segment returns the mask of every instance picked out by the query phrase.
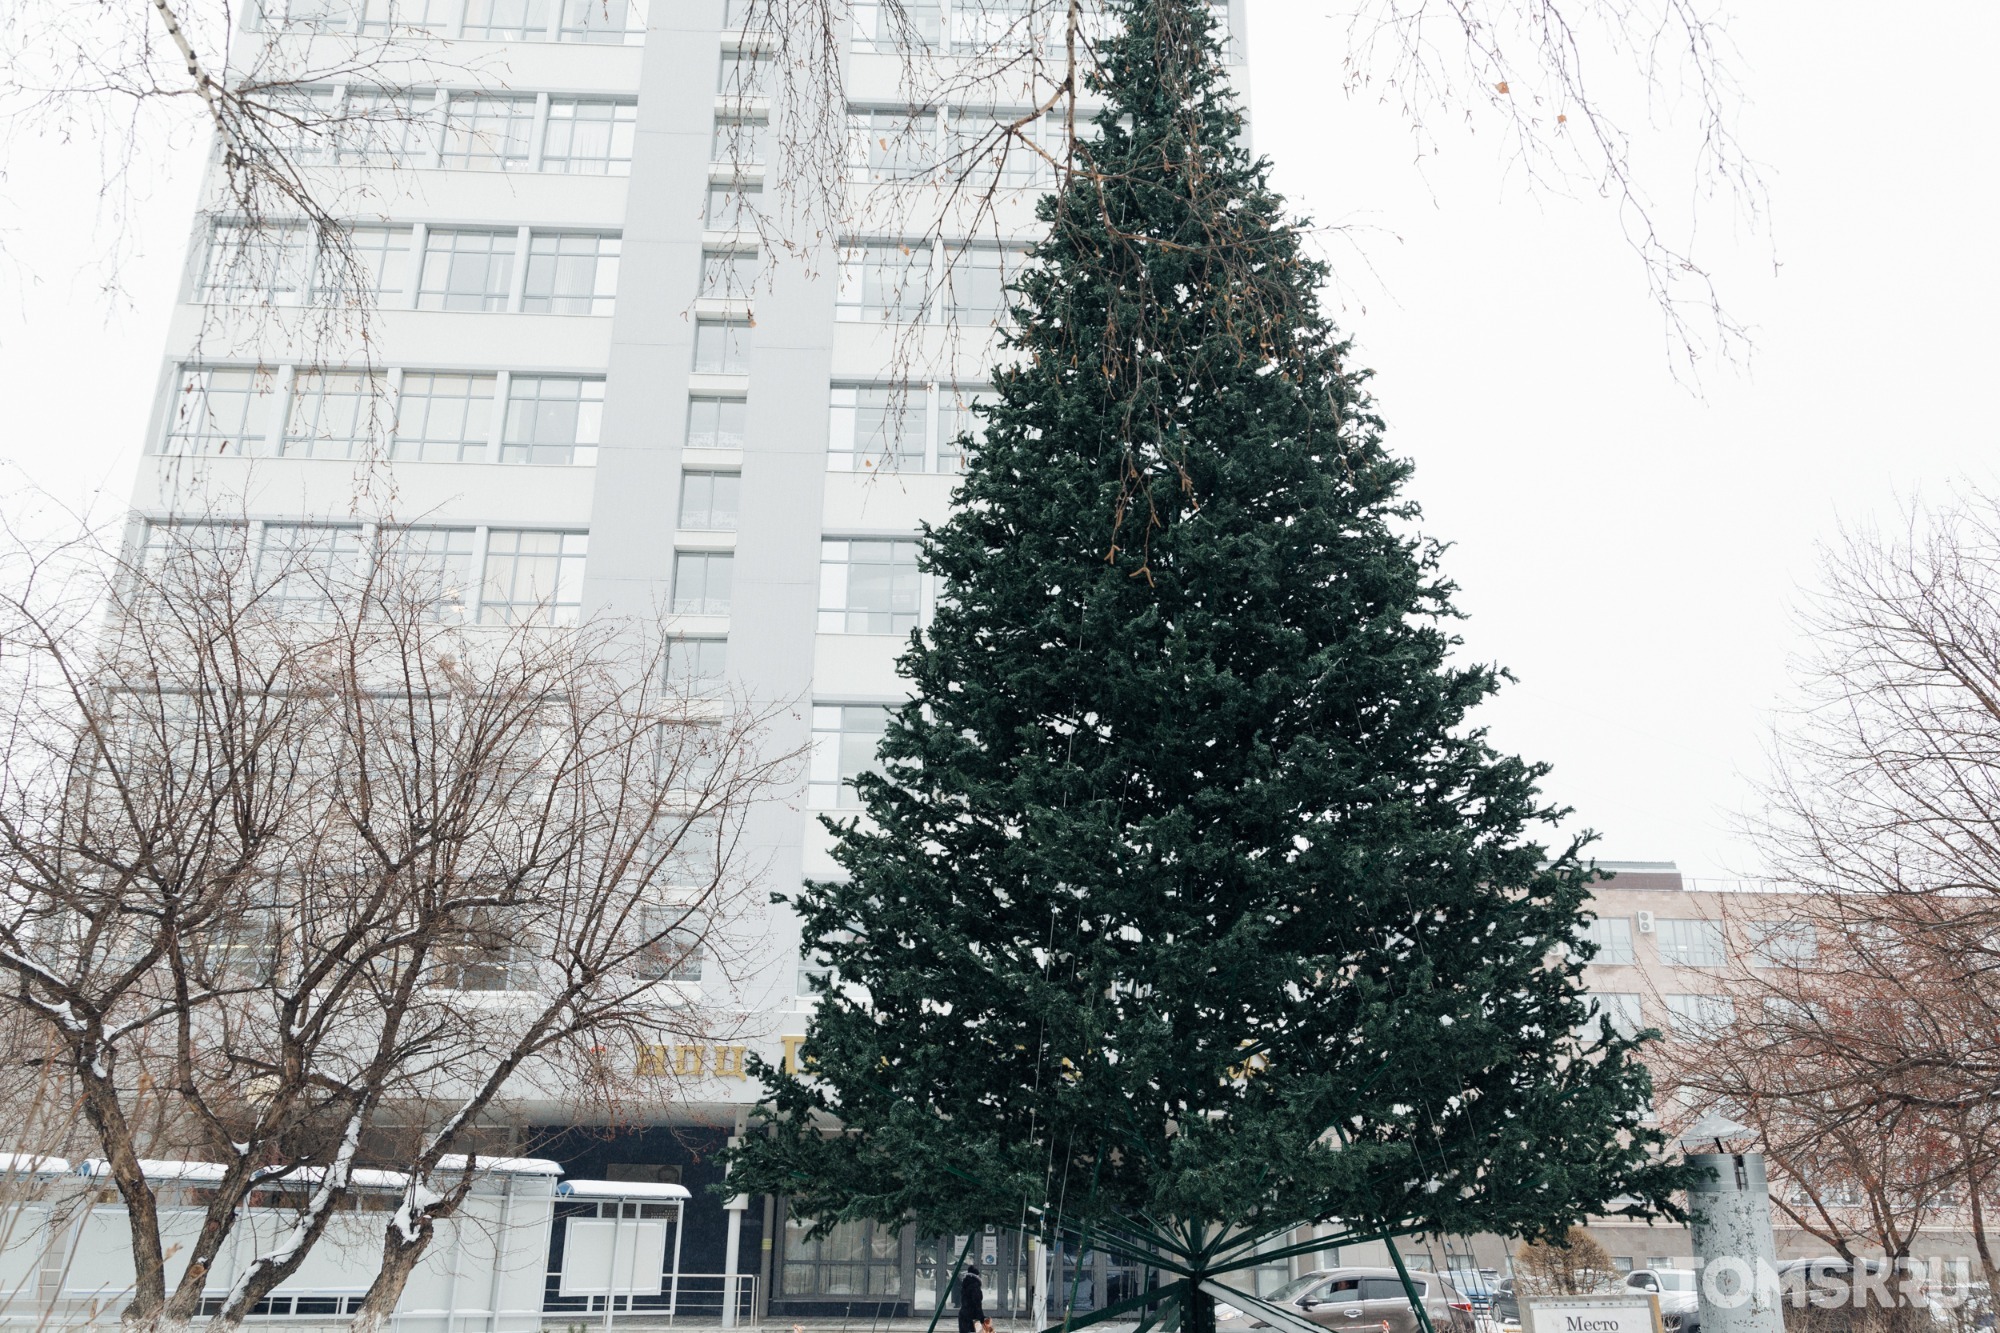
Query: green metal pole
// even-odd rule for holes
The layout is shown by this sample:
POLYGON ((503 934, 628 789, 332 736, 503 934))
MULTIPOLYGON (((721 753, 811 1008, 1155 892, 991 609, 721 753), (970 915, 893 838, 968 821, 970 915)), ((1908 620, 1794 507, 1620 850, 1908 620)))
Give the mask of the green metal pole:
POLYGON ((1422 1333, 1436 1333, 1423 1302, 1418 1296, 1403 1259, 1396 1247, 1392 1237, 1385 1233, 1382 1238, 1405 1290, 1406 1297, 1411 1303, 1422 1333))
POLYGON ((976 1230, 970 1233, 953 1270, 950 1281, 941 1288, 938 1303, 928 1327, 927 1333, 936 1333, 937 1324, 963 1269, 966 1260, 979 1234, 976 1230))

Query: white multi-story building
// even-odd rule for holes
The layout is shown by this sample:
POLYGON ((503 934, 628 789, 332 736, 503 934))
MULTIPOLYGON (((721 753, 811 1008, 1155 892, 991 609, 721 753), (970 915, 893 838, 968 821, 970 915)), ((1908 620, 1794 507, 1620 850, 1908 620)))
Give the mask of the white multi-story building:
MULTIPOLYGON (((892 660, 928 604, 913 544, 920 522, 948 511, 969 403, 989 369, 1005 264, 1030 233, 1033 199, 1049 181, 1050 120, 983 167, 996 190, 987 209, 941 206, 940 168, 1034 106, 1009 44, 1029 42, 1046 0, 907 0, 905 26, 867 2, 846 7, 834 116, 845 116, 849 203, 792 254, 770 245, 787 224, 786 191, 811 189, 774 163, 786 133, 782 42, 742 29, 747 0, 549 0, 358 0, 274 0, 247 21, 238 52, 335 34, 395 36, 413 75, 408 92, 385 92, 381 67, 309 90, 322 105, 385 113, 370 129, 305 151, 350 202, 353 247, 376 297, 363 345, 316 321, 311 228, 247 231, 222 207, 198 216, 133 505, 139 534, 231 504, 261 550, 355 552, 386 522, 426 529, 425 548, 462 587, 463 614, 475 624, 607 615, 669 616, 684 670, 731 677, 753 701, 794 704, 771 744, 812 752, 805 791, 752 812, 745 838, 772 889, 833 870, 815 812, 852 802, 842 781, 871 760, 886 706, 905 694, 892 660), (1014 83, 966 75, 997 52, 1014 83), (262 267, 237 262, 252 242, 276 256, 262 267)), ((685 1090, 661 1122, 614 1134, 520 1126, 519 1146, 587 1177, 684 1182, 695 1190, 682 1253, 687 1272, 721 1273, 730 1230, 773 1313, 927 1311, 950 1243, 860 1226, 810 1244, 772 1198, 730 1216, 712 1193, 713 1155, 756 1097, 744 1051, 788 1060, 805 1023, 796 923, 774 910, 752 976, 708 977, 711 1004, 749 1015, 739 1040, 637 1052, 635 1069, 677 1076, 685 1090)), ((1016 1240, 996 1234, 974 1248, 1001 1309, 1026 1301, 1016 1240)), ((1120 1298, 1138 1276, 1096 1257, 1062 1275, 1087 1305, 1120 1298)), ((1232 62, 1242 59, 1242 0, 1220 2, 1232 62)))

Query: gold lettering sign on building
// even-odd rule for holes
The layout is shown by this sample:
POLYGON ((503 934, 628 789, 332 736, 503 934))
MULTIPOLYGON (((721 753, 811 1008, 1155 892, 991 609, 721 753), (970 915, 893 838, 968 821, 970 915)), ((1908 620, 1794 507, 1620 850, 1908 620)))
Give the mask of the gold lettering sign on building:
POLYGON ((743 1045, 663 1044, 640 1044, 637 1050, 634 1072, 637 1076, 658 1077, 699 1078, 705 1076, 743 1080, 747 1078, 746 1063, 747 1047, 743 1045))

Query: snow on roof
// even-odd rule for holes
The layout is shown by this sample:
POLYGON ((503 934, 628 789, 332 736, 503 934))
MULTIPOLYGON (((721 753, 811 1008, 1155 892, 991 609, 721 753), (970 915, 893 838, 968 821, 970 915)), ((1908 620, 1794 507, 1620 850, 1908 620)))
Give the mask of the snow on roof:
POLYGON ((584 1198, 657 1199, 688 1200, 691 1192, 679 1184, 666 1183, 571 1179, 563 1181, 556 1186, 556 1193, 563 1197, 584 1198))
MULTIPOLYGON (((163 1159, 141 1159, 139 1165, 147 1180, 170 1181, 220 1181, 227 1171, 224 1166, 216 1163, 163 1159)), ((103 1158, 89 1158, 77 1165, 76 1174, 88 1177, 108 1177, 113 1173, 110 1164, 103 1158)))
POLYGON ((42 1175, 68 1175, 73 1169, 71 1163, 60 1157, 38 1154, 0 1151, 0 1175, 11 1176, 42 1175))
MULTIPOLYGON (((223 1164, 193 1161, 143 1159, 140 1164, 147 1179, 156 1181, 219 1182, 227 1171, 223 1164)), ((477 1160, 476 1170, 498 1174, 559 1176, 562 1169, 557 1163, 542 1158, 481 1158, 477 1160)), ((408 1180, 405 1172, 384 1170, 356 1169, 350 1173, 351 1183, 362 1188, 402 1189, 408 1180)), ((269 1179, 269 1184, 318 1182, 325 1168, 308 1165, 269 1179)), ((90 1158, 75 1167, 76 1174, 89 1177, 109 1177, 112 1169, 103 1158, 90 1158)), ((444 1172, 464 1171, 467 1158, 463 1155, 448 1155, 440 1161, 438 1169, 444 1172)), ((58 1164, 49 1170, 68 1171, 69 1165, 53 1158, 37 1159, 58 1164)), ((0 1153, 0 1170, 5 1170, 6 1155, 0 1153)))

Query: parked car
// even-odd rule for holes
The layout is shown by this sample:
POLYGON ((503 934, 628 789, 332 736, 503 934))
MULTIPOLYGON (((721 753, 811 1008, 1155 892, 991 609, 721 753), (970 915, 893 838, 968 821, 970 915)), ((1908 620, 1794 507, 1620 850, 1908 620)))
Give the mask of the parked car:
POLYGON ((1500 1280, 1497 1270, 1490 1269, 1449 1269, 1444 1275, 1445 1279, 1457 1290, 1470 1299, 1476 1311, 1483 1311, 1490 1307, 1495 1290, 1500 1280))
MULTIPOLYGON (((1313 1272, 1282 1286, 1265 1298, 1273 1304, 1290 1305, 1309 1321, 1329 1328, 1357 1330, 1361 1333, 1422 1333, 1401 1277, 1394 1268, 1342 1267, 1313 1272)), ((1471 1300, 1445 1279, 1434 1273, 1413 1270, 1408 1276, 1436 1333, 1476 1333, 1471 1300)), ((1251 1311, 1222 1303, 1215 1310, 1218 1332, 1269 1328, 1270 1324, 1251 1311)))
POLYGON ((1931 1307, 1921 1267, 1899 1268, 1885 1259, 1861 1259, 1860 1294, 1856 1295, 1857 1277, 1854 1263, 1834 1255, 1781 1262, 1777 1270, 1780 1294, 1788 1323, 1798 1322, 1794 1312, 1860 1311, 1866 1309, 1931 1307))
POLYGON ((1991 1333, 1996 1327, 1996 1307, 1989 1284, 1982 1282, 1946 1283, 1930 1293, 1928 1302, 1933 1323, 1949 1333, 1991 1333))
POLYGON ((1700 1325, 1698 1286, 1698 1276, 1693 1270, 1661 1268, 1634 1269, 1625 1279, 1626 1289, 1652 1292, 1658 1296, 1662 1323, 1665 1333, 1697 1333, 1700 1325))
POLYGON ((1488 1312, 1494 1321, 1503 1325, 1511 1324, 1518 1326, 1520 1322, 1520 1314, 1514 1278, 1508 1277, 1501 1280, 1495 1285, 1488 1312))

